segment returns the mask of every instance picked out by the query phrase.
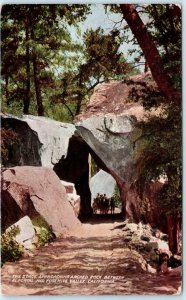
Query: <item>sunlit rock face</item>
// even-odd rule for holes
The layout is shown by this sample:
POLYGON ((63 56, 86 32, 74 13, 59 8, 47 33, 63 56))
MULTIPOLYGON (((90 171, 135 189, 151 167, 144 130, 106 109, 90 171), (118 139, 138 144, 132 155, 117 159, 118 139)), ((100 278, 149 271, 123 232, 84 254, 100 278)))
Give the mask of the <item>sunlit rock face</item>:
MULTIPOLYGON (((138 121, 141 121, 145 116, 145 112, 143 106, 138 103, 130 103, 128 102, 131 86, 125 82, 119 81, 111 81, 97 86, 84 112, 78 116, 75 125, 78 133, 90 148, 90 152, 99 166, 104 170, 110 173, 116 181, 120 190, 123 204, 123 212, 125 216, 127 216, 126 205, 127 195, 127 191, 130 186, 136 179, 135 157, 136 149, 141 134, 141 130, 138 126, 138 121)), ((139 75, 133 78, 135 81, 142 80, 139 75)), ((134 216, 136 212, 134 208, 134 216)))
POLYGON ((18 167, 3 169, 2 182, 2 227, 5 229, 26 215, 33 219, 38 216, 40 216, 51 226, 56 236, 57 236, 81 224, 76 217, 73 209, 68 200, 66 191, 60 180, 53 170, 49 168, 43 167, 20 166, 18 167), (13 207, 15 211, 11 211, 13 207))

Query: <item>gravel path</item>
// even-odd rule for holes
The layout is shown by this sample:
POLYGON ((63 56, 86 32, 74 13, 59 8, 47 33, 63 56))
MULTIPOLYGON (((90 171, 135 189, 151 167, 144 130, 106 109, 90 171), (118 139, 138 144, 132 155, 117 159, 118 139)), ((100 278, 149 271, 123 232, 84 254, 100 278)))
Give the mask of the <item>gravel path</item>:
POLYGON ((35 251, 33 256, 22 259, 18 262, 14 263, 6 263, 2 269, 2 293, 8 295, 106 295, 149 294, 149 295, 160 294, 176 294, 180 292, 181 278, 180 273, 173 272, 166 276, 161 276, 147 272, 147 263, 142 256, 136 251, 130 248, 130 246, 124 242, 124 233, 122 229, 123 220, 115 220, 107 218, 102 223, 98 218, 90 223, 85 223, 79 228, 68 236, 61 238, 50 244, 35 251))

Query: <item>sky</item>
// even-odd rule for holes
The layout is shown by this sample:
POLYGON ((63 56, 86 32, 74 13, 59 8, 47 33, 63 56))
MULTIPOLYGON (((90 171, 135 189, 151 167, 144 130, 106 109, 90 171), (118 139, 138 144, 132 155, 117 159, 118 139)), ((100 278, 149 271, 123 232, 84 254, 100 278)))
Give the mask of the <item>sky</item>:
MULTIPOLYGON (((88 15, 87 19, 82 23, 80 23, 80 27, 82 32, 82 36, 86 30, 91 28, 95 30, 96 28, 100 27, 107 33, 113 29, 116 24, 116 22, 120 22, 122 19, 122 15, 120 14, 111 13, 111 12, 106 13, 105 10, 104 6, 101 4, 92 4, 92 13, 88 15)), ((131 55, 128 54, 128 50, 134 49, 134 47, 132 43, 128 43, 124 42, 121 46, 119 50, 123 53, 128 63, 129 62, 133 62, 134 60, 135 54, 131 55)), ((118 24, 117 26, 122 29, 126 23, 124 20, 123 22, 118 24)), ((144 65, 140 66, 137 67, 143 72, 144 68, 144 65)), ((132 38, 132 34, 130 30, 129 31, 129 37, 132 38)), ((135 46, 135 50, 136 49, 140 50, 139 46, 135 46)), ((143 62, 144 60, 143 59, 139 62, 143 62)), ((72 30, 72 35, 74 35, 74 33, 72 30)))

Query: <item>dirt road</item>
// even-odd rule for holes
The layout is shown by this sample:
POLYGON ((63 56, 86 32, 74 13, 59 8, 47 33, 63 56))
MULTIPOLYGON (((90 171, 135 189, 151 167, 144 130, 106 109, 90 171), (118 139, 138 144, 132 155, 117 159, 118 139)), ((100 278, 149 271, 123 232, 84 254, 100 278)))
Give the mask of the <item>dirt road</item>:
POLYGON ((177 294, 180 290, 181 279, 180 275, 174 273, 166 276, 160 276, 148 272, 146 268, 146 262, 140 254, 136 251, 131 249, 129 245, 124 242, 122 228, 123 220, 106 218, 102 221, 98 218, 88 223, 82 224, 81 228, 78 228, 67 237, 62 237, 51 244, 35 251, 32 257, 25 258, 15 263, 6 263, 2 269, 2 293, 9 295, 100 295, 152 294, 177 294))

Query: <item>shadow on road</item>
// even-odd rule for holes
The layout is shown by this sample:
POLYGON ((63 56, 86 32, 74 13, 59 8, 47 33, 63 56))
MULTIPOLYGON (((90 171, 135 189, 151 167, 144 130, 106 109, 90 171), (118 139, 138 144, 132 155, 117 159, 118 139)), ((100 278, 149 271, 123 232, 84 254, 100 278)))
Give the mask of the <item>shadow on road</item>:
POLYGON ((117 213, 115 214, 94 214, 90 216, 86 217, 83 217, 79 220, 83 223, 88 223, 92 225, 97 224, 106 223, 123 222, 125 220, 122 214, 121 213, 117 213))

